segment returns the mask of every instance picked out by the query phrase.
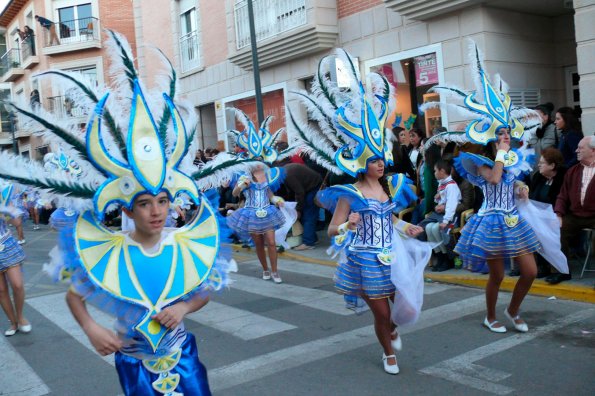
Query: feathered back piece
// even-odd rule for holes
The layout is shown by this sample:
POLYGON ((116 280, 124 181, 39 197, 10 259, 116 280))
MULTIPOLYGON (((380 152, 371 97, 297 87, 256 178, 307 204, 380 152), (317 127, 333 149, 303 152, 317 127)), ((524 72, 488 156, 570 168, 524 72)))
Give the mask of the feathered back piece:
POLYGON ((5 152, 0 152, 0 177, 20 184, 34 187, 53 198, 57 198, 60 204, 78 210, 93 209, 100 220, 113 202, 130 208, 138 194, 149 193, 155 195, 164 190, 172 202, 183 192, 198 204, 201 188, 215 186, 213 179, 221 180, 221 172, 244 170, 251 163, 234 158, 229 158, 198 170, 193 164, 196 152, 194 139, 198 117, 192 105, 177 98, 177 78, 174 68, 164 55, 158 51, 163 73, 158 74, 156 90, 144 87, 135 68, 131 49, 124 37, 117 33, 107 30, 106 48, 110 61, 110 87, 96 86, 85 81, 80 74, 51 70, 40 74, 59 79, 59 84, 65 88, 79 110, 90 115, 85 131, 80 129, 80 120, 55 116, 37 105, 34 109, 19 103, 9 103, 16 112, 20 113, 26 127, 63 151, 55 158, 50 159, 59 167, 77 165, 84 177, 74 178, 65 172, 52 172, 51 166, 46 169, 39 163, 5 152), (200 181, 203 176, 209 178, 205 184, 200 181))
POLYGON ((61 150, 60 149, 57 153, 53 152, 47 153, 44 157, 44 168, 49 171, 60 171, 70 175, 75 178, 79 178, 83 175, 81 167, 72 159, 61 150))
MULTIPOLYGON (((447 99, 453 99, 453 103, 449 103, 465 117, 474 118, 468 125, 465 132, 468 140, 474 143, 484 145, 497 140, 496 131, 501 128, 509 128, 512 139, 521 140, 528 140, 524 132, 533 130, 540 125, 539 115, 534 111, 526 108, 516 107, 512 105, 507 86, 498 74, 494 77, 495 84, 491 83, 485 70, 477 45, 471 41, 471 67, 476 87, 474 92, 467 94, 458 88, 445 86, 437 86, 432 89, 447 99)), ((440 106, 440 102, 432 102, 422 106, 422 110, 432 107, 440 106)))
POLYGON ((244 150, 244 156, 251 159, 260 158, 265 162, 270 164, 278 160, 279 154, 274 147, 274 144, 279 135, 284 131, 281 128, 272 135, 268 129, 273 116, 267 116, 263 121, 258 131, 256 129, 251 119, 240 109, 233 108, 237 119, 244 127, 244 131, 231 130, 230 132, 236 135, 236 144, 244 150))
POLYGON ((336 174, 346 173, 352 176, 366 172, 367 164, 370 160, 377 158, 383 159, 387 165, 393 163, 392 152, 391 134, 386 132, 385 124, 395 105, 393 92, 393 88, 385 77, 376 73, 370 73, 369 77, 370 85, 365 89, 353 59, 345 50, 338 49, 335 55, 324 57, 319 63, 318 71, 314 78, 311 94, 305 91, 294 92, 307 108, 310 121, 315 125, 298 125, 290 111, 290 120, 298 135, 294 137, 298 144, 304 146, 304 151, 317 163, 336 174), (331 66, 334 66, 333 58, 340 59, 351 78, 351 86, 349 91, 343 91, 329 78, 331 66))

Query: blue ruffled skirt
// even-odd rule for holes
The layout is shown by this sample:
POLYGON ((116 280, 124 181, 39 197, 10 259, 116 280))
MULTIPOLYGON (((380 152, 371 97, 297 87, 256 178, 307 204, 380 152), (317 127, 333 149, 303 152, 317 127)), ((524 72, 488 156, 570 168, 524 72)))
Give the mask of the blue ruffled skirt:
MULTIPOLYGON (((203 364, 199 360, 195 338, 192 334, 187 333, 186 339, 181 346, 182 351, 182 355, 178 363, 169 371, 170 375, 175 374, 179 374, 180 380, 174 391, 181 393, 186 396, 206 396, 211 395, 208 383, 207 375, 207 371, 203 364)), ((163 396, 163 393, 158 392, 152 387, 153 382, 159 378, 159 374, 152 373, 145 367, 142 360, 117 352, 115 356, 115 364, 119 376, 120 382, 126 396, 163 396)))
POLYGON ((524 219, 519 216, 517 224, 511 227, 507 225, 503 214, 490 214, 482 216, 478 215, 472 217, 462 230, 460 239, 454 250, 460 255, 465 268, 475 272, 488 273, 486 259, 502 259, 506 260, 535 252, 539 250, 541 246, 534 231, 524 219))
POLYGON ((24 251, 11 234, 7 231, 0 239, 0 272, 4 271, 11 267, 18 265, 24 261, 25 257, 24 251))
POLYGON ((266 231, 279 229, 285 222, 285 217, 277 207, 273 205, 261 209, 266 211, 266 216, 258 217, 256 213, 258 209, 245 207, 237 210, 230 214, 227 218, 227 225, 239 235, 244 235, 252 233, 261 234, 266 232, 266 231))
POLYGON ((378 260, 376 254, 364 252, 353 252, 349 251, 346 255, 346 259, 339 261, 334 277, 335 287, 341 293, 350 296, 366 296, 372 299, 378 299, 390 297, 395 293, 395 287, 391 280, 391 267, 381 264, 378 260))

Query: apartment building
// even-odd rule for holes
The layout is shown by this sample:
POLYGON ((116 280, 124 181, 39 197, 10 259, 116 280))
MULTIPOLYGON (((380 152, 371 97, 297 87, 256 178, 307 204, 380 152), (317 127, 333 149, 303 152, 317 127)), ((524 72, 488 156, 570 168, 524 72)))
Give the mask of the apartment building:
MULTIPOLYGON (((84 126, 88 115, 83 113, 77 105, 68 89, 36 75, 48 69, 58 69, 79 72, 92 84, 103 84, 107 79, 108 66, 104 54, 103 44, 105 37, 102 28, 117 30, 128 38, 134 51, 136 47, 133 7, 132 2, 117 0, 10 0, 0 15, 0 98, 27 103, 36 103, 62 117, 68 117, 84 126), (38 21, 36 15, 46 19, 38 21)), ((0 135, 0 149, 9 149, 39 160, 49 149, 46 143, 22 128, 18 117, 8 112, 6 108, 0 107, 1 130, 0 135)))
MULTIPOLYGON (((441 99, 428 91, 434 85, 447 82, 468 90, 474 88, 467 71, 468 38, 473 39, 483 51, 487 67, 491 73, 501 73, 509 84, 514 103, 530 106, 551 100, 557 107, 567 105, 581 108, 585 133, 595 133, 595 23, 595 0, 464 0, 451 2, 440 0, 253 0, 265 113, 276 116, 273 128, 286 126, 288 106, 305 116, 291 94, 292 90, 308 88, 320 58, 336 47, 343 47, 356 57, 363 77, 372 70, 384 73, 397 87, 398 111, 405 120, 425 101, 441 99)), ((172 56, 178 69, 183 93, 194 102, 201 116, 198 140, 202 147, 229 146, 226 130, 235 127, 233 116, 227 109, 232 106, 239 107, 256 118, 247 7, 247 0, 178 0, 162 3, 161 13, 152 22, 164 27, 165 33, 156 38, 172 56), (170 33, 173 37, 169 44, 164 40, 170 33), (163 20, 169 16, 170 26, 163 20)), ((462 120, 450 112, 437 110, 418 117, 418 125, 427 132, 439 125, 454 127, 462 120)), ((137 29, 137 41, 150 42, 151 33, 137 29)), ((331 76, 340 84, 343 77, 340 64, 331 76)), ((144 24, 141 11, 135 13, 136 21, 144 24)))

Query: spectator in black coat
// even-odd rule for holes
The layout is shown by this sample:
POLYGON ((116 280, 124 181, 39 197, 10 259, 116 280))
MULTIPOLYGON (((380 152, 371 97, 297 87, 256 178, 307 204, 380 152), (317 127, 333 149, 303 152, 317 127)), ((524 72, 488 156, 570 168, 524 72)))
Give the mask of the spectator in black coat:
POLYGON ((567 169, 578 163, 576 150, 577 152, 578 145, 583 136, 580 123, 574 112, 574 110, 569 107, 561 107, 556 113, 554 122, 558 130, 561 131, 558 148, 564 157, 564 162, 567 169))

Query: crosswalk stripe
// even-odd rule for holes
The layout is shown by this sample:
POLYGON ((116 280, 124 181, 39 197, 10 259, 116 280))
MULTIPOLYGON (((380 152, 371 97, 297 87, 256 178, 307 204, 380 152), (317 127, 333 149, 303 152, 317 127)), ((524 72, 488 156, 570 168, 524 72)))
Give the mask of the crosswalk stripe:
POLYGON ((248 276, 236 274, 231 274, 232 281, 231 288, 263 296, 287 301, 304 306, 340 315, 348 316, 353 314, 354 311, 346 310, 343 299, 336 293, 327 291, 297 286, 286 283, 278 285, 272 282, 248 276))
MULTIPOLYGON (((95 349, 90 342, 82 329, 71 314, 65 301, 65 293, 59 293, 27 299, 27 303, 50 321, 56 324, 63 330, 88 349, 96 353, 95 349)), ((114 319, 108 315, 87 304, 87 308, 90 314, 98 324, 108 329, 113 329, 114 319)), ((106 356, 100 357, 109 364, 114 365, 114 354, 106 356)))
POLYGON ((475 363, 501 352, 512 348, 574 323, 583 321, 595 315, 595 309, 585 309, 555 320, 543 326, 533 329, 528 333, 523 333, 513 337, 508 337, 482 346, 470 351, 420 370, 423 373, 454 382, 486 392, 502 395, 513 393, 515 389, 505 385, 495 383, 512 375, 502 371, 480 366, 475 363))
MULTIPOLYGON (((276 351, 241 361, 209 371, 209 380, 211 389, 214 393, 227 389, 283 371, 373 344, 378 342, 374 334, 374 326, 371 325, 276 351)), ((468 315, 485 309, 485 298, 483 294, 423 311, 419 321, 414 325, 401 329, 400 334, 402 335, 455 320, 468 315)))
POLYGON ((0 394, 4 395, 25 396, 40 396, 48 394, 51 391, 41 379, 4 336, 0 336, 0 373, 2 373, 0 381, 0 394))
POLYGON ((205 307, 196 312, 186 315, 187 318, 220 331, 229 333, 244 340, 251 340, 296 328, 296 326, 280 321, 276 320, 244 310, 232 307, 216 302, 210 301, 205 307))
MULTIPOLYGON (((279 267, 279 271, 282 277, 284 272, 287 272, 310 276, 316 276, 324 278, 332 279, 336 270, 335 267, 331 267, 317 264, 303 263, 293 261, 285 266, 283 260, 280 260, 279 267)), ((436 283, 425 283, 424 290, 424 294, 428 295, 441 292, 448 290, 449 286, 436 283)), ((240 263, 240 272, 242 266, 261 267, 257 259, 247 261, 240 263)))

